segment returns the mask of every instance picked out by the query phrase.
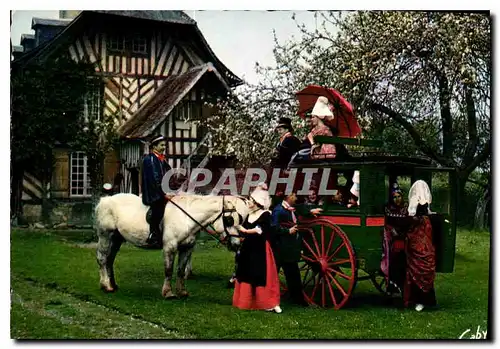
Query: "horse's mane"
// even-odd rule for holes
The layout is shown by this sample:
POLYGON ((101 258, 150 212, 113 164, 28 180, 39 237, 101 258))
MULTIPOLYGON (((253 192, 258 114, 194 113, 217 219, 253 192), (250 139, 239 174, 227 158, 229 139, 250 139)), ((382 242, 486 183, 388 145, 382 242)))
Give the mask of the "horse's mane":
POLYGON ((174 200, 195 200, 216 199, 222 199, 223 197, 227 200, 231 200, 235 198, 242 199, 246 199, 246 197, 245 196, 237 195, 223 195, 205 194, 207 195, 198 194, 190 192, 183 192, 185 191, 177 193, 174 197, 174 200))
POLYGON ((215 195, 211 194, 207 195, 203 195, 192 193, 186 192, 182 192, 175 195, 172 199, 174 204, 178 204, 186 208, 186 206, 191 206, 191 208, 195 208, 202 204, 204 208, 207 208, 207 204, 217 204, 217 209, 220 209, 219 205, 221 204, 223 199, 228 203, 230 202, 234 204, 236 200, 245 200, 245 198, 240 196, 228 195, 215 195))

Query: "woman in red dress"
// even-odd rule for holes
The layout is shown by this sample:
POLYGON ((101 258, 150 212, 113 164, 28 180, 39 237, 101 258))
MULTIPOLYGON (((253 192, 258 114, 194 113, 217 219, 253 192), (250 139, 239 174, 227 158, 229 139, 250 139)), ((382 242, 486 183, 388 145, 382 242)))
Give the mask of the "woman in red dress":
POLYGON ((333 136, 331 129, 323 121, 333 119, 334 115, 329 106, 328 100, 326 97, 320 96, 317 101, 311 113, 312 117, 311 121, 313 127, 307 136, 307 138, 311 145, 311 159, 320 158, 336 158, 336 148, 334 144, 321 144, 315 143, 314 138, 316 136, 333 136))
MULTIPOLYGON (((384 230, 383 251, 381 265, 381 269, 386 278, 387 292, 390 295, 397 293, 402 293, 405 276, 405 237, 400 229, 389 224, 385 224, 384 230)), ((408 204, 404 201, 402 192, 397 182, 392 184, 390 200, 385 209, 385 214, 389 216, 404 217, 408 216, 408 204)))
MULTIPOLYGON (((433 231, 431 221, 429 216, 431 213, 429 208, 432 200, 430 190, 426 182, 419 180, 412 185, 409 194, 408 217, 396 219, 393 225, 401 227, 401 230, 406 232, 405 247, 406 260, 405 273, 405 278, 403 288, 403 299, 405 307, 415 307, 415 310, 421 311, 426 307, 437 305, 434 287, 434 283, 436 271, 436 260, 435 249, 432 237, 433 231)), ((392 220, 388 217, 389 225, 392 220)))
POLYGON ((280 287, 276 265, 273 253, 270 246, 271 220, 271 213, 269 209, 271 201, 266 188, 257 187, 251 195, 250 213, 247 219, 239 229, 244 236, 244 240, 241 247, 236 274, 235 288, 233 296, 233 305, 239 309, 266 310, 281 313, 280 302, 280 287))
POLYGON ((409 194, 409 199, 408 214, 412 217, 413 221, 410 228, 407 233, 406 250, 406 278, 403 292, 403 296, 405 307, 414 306, 417 311, 421 311, 427 306, 435 306, 437 305, 434 287, 434 283, 436 271, 436 258, 435 249, 432 236, 433 230, 429 215, 431 214, 430 207, 432 200, 430 189, 425 181, 419 180, 412 185, 409 194))

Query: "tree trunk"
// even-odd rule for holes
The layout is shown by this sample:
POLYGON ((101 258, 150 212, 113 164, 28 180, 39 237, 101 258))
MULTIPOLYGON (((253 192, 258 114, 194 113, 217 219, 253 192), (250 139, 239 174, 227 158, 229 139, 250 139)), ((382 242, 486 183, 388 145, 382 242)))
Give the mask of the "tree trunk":
POLYGON ((481 229, 486 229, 491 227, 490 223, 491 221, 491 214, 489 209, 491 206, 491 193, 489 187, 485 189, 482 199, 478 201, 475 214, 474 228, 481 229))
POLYGON ((460 205, 460 202, 465 199, 465 188, 468 177, 468 174, 462 173, 464 172, 459 172, 457 175, 457 198, 456 217, 461 217, 462 212, 463 208, 463 205, 460 205))
POLYGON ((477 204, 475 215, 474 224, 474 228, 479 229, 484 229, 485 227, 485 223, 486 209, 487 203, 484 199, 479 200, 477 204))

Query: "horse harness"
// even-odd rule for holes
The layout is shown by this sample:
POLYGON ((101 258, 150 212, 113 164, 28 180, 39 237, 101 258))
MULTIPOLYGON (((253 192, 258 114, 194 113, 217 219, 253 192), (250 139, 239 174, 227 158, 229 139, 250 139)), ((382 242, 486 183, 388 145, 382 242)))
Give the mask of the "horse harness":
MULTIPOLYGON (((234 218, 232 217, 232 213, 237 212, 240 224, 243 222, 243 218, 241 214, 237 211, 235 207, 230 208, 226 209, 224 200, 226 199, 224 194, 222 197, 222 209, 215 219, 205 225, 203 225, 195 219, 187 212, 181 207, 172 200, 167 200, 170 202, 180 210, 194 222, 203 230, 207 232, 211 236, 216 239, 220 244, 226 239, 220 239, 214 235, 208 232, 207 228, 209 227, 214 230, 213 225, 218 219, 222 217, 223 227, 227 237, 230 236, 236 236, 230 234, 227 228, 234 225, 234 218), (227 213, 231 213, 228 216, 227 213)), ((238 197, 240 200, 246 200, 242 197, 238 197)))

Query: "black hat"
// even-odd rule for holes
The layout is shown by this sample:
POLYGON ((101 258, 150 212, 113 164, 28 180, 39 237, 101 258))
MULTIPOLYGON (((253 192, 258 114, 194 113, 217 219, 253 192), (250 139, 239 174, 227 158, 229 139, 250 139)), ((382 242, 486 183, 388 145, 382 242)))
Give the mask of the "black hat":
POLYGON ((159 134, 160 135, 153 136, 150 141, 150 145, 152 146, 157 143, 166 139, 163 135, 159 134))
POLYGON ((285 128, 289 130, 291 130, 293 129, 291 123, 291 119, 289 118, 283 117, 279 119, 278 124, 275 128, 275 129, 281 127, 285 128))

